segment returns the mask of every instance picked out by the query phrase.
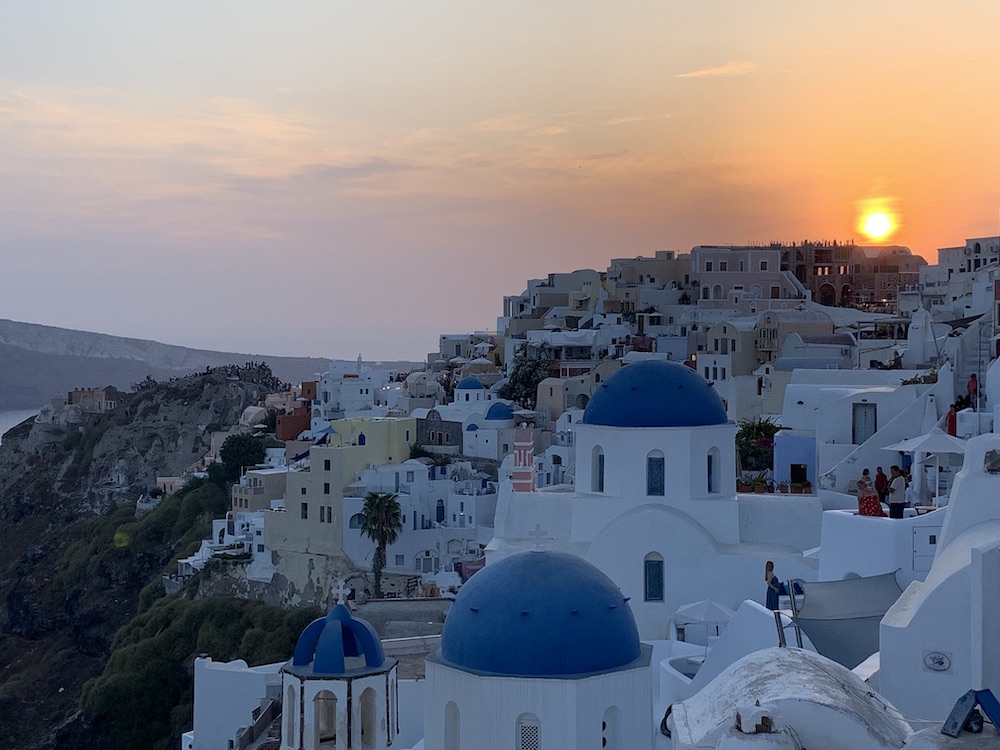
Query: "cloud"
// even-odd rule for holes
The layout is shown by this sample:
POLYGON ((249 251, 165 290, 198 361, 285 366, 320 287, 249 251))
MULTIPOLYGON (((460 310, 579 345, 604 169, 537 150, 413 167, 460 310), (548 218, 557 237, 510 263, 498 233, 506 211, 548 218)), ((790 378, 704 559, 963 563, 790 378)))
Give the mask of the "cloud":
POLYGON ((731 77, 744 75, 755 71, 759 67, 756 62, 741 60, 734 60, 719 66, 715 66, 673 75, 676 78, 700 78, 731 77))
POLYGON ((553 118, 545 118, 533 116, 525 113, 508 113, 499 117, 491 118, 472 123, 469 127, 469 132, 475 134, 500 134, 538 136, 542 137, 563 134, 569 132, 573 129, 570 123, 565 122, 575 113, 569 113, 557 115, 553 118))
POLYGON ((602 126, 611 127, 627 124, 652 120, 657 119, 668 119, 672 116, 666 113, 662 115, 632 115, 615 117, 607 120, 601 123, 602 126))

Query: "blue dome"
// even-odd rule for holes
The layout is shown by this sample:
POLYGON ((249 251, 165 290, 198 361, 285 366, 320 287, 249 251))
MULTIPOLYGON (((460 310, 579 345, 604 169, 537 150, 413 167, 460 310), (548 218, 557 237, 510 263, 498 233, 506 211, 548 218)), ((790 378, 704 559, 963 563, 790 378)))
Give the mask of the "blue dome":
POLYGON ((495 402, 488 410, 486 414, 486 419, 488 420, 505 421, 513 418, 513 408, 508 404, 501 402, 495 402))
POLYGON ((623 427, 686 427, 724 424, 728 421, 725 409, 718 394, 700 374, 680 363, 658 360, 644 360, 622 367, 597 388, 587 406, 582 419, 584 424, 623 427))
POLYGON ((472 376, 467 376, 460 381, 456 387, 457 389, 468 390, 484 390, 485 388, 479 380, 472 376))
POLYGON ((344 675, 347 671, 345 657, 365 656, 365 668, 371 669, 381 667, 385 660, 380 638, 372 626, 365 620, 353 617, 347 607, 338 603, 325 618, 316 619, 303 630, 296 644, 292 660, 292 667, 311 667, 311 674, 344 675))
POLYGON ((513 555, 481 569, 461 589, 445 620, 441 643, 442 662, 469 671, 511 676, 569 676, 609 671, 629 664, 641 655, 636 625, 630 608, 618 587, 596 567, 576 556, 552 551, 532 551, 513 555))

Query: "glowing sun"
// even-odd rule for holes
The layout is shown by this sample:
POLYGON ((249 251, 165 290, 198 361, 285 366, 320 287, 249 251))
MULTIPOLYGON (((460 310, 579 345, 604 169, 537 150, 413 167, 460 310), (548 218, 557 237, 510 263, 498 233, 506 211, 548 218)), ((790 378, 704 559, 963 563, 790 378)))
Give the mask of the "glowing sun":
POLYGON ((887 237, 893 230, 893 222, 890 216, 884 212, 872 212, 864 217, 862 221, 862 230, 870 239, 878 241, 887 237))

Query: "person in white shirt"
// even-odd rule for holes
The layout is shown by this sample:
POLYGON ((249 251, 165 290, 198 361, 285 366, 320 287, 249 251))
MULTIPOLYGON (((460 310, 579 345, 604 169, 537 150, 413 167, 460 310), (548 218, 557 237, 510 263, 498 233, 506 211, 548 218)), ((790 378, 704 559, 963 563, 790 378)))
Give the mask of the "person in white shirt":
POLYGON ((906 482, 906 487, 904 493, 905 506, 909 507, 915 507, 918 503, 918 496, 911 475, 907 474, 904 478, 906 482))
POLYGON ((890 473, 891 477, 887 494, 887 501, 889 508, 889 518, 895 518, 902 519, 904 515, 903 511, 906 504, 905 494, 906 488, 906 481, 902 474, 899 466, 893 465, 890 469, 890 473))

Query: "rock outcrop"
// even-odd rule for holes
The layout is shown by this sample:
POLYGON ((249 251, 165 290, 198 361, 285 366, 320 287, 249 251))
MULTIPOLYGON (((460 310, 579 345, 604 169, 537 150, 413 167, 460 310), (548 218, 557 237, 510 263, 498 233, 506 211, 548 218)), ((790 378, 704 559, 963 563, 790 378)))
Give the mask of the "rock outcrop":
MULTIPOLYGON (((159 578, 166 564, 177 554, 180 536, 201 518, 203 508, 178 502, 168 527, 160 514, 136 523, 133 506, 141 493, 154 485, 156 476, 177 476, 209 450, 212 432, 236 424, 243 409, 263 398, 267 389, 245 370, 240 376, 219 372, 177 379, 135 394, 107 413, 83 416, 82 422, 57 429, 28 420, 6 434, 0 447, 0 632, 0 716, 17 717, 15 722, 5 722, 5 742, 15 748, 51 748, 52 729, 65 722, 76 710, 84 681, 101 673, 112 649, 114 634, 137 613, 142 589, 159 578), (100 547, 90 538, 99 531, 112 540, 100 547)), ((226 497, 216 488, 224 510, 226 497)))

